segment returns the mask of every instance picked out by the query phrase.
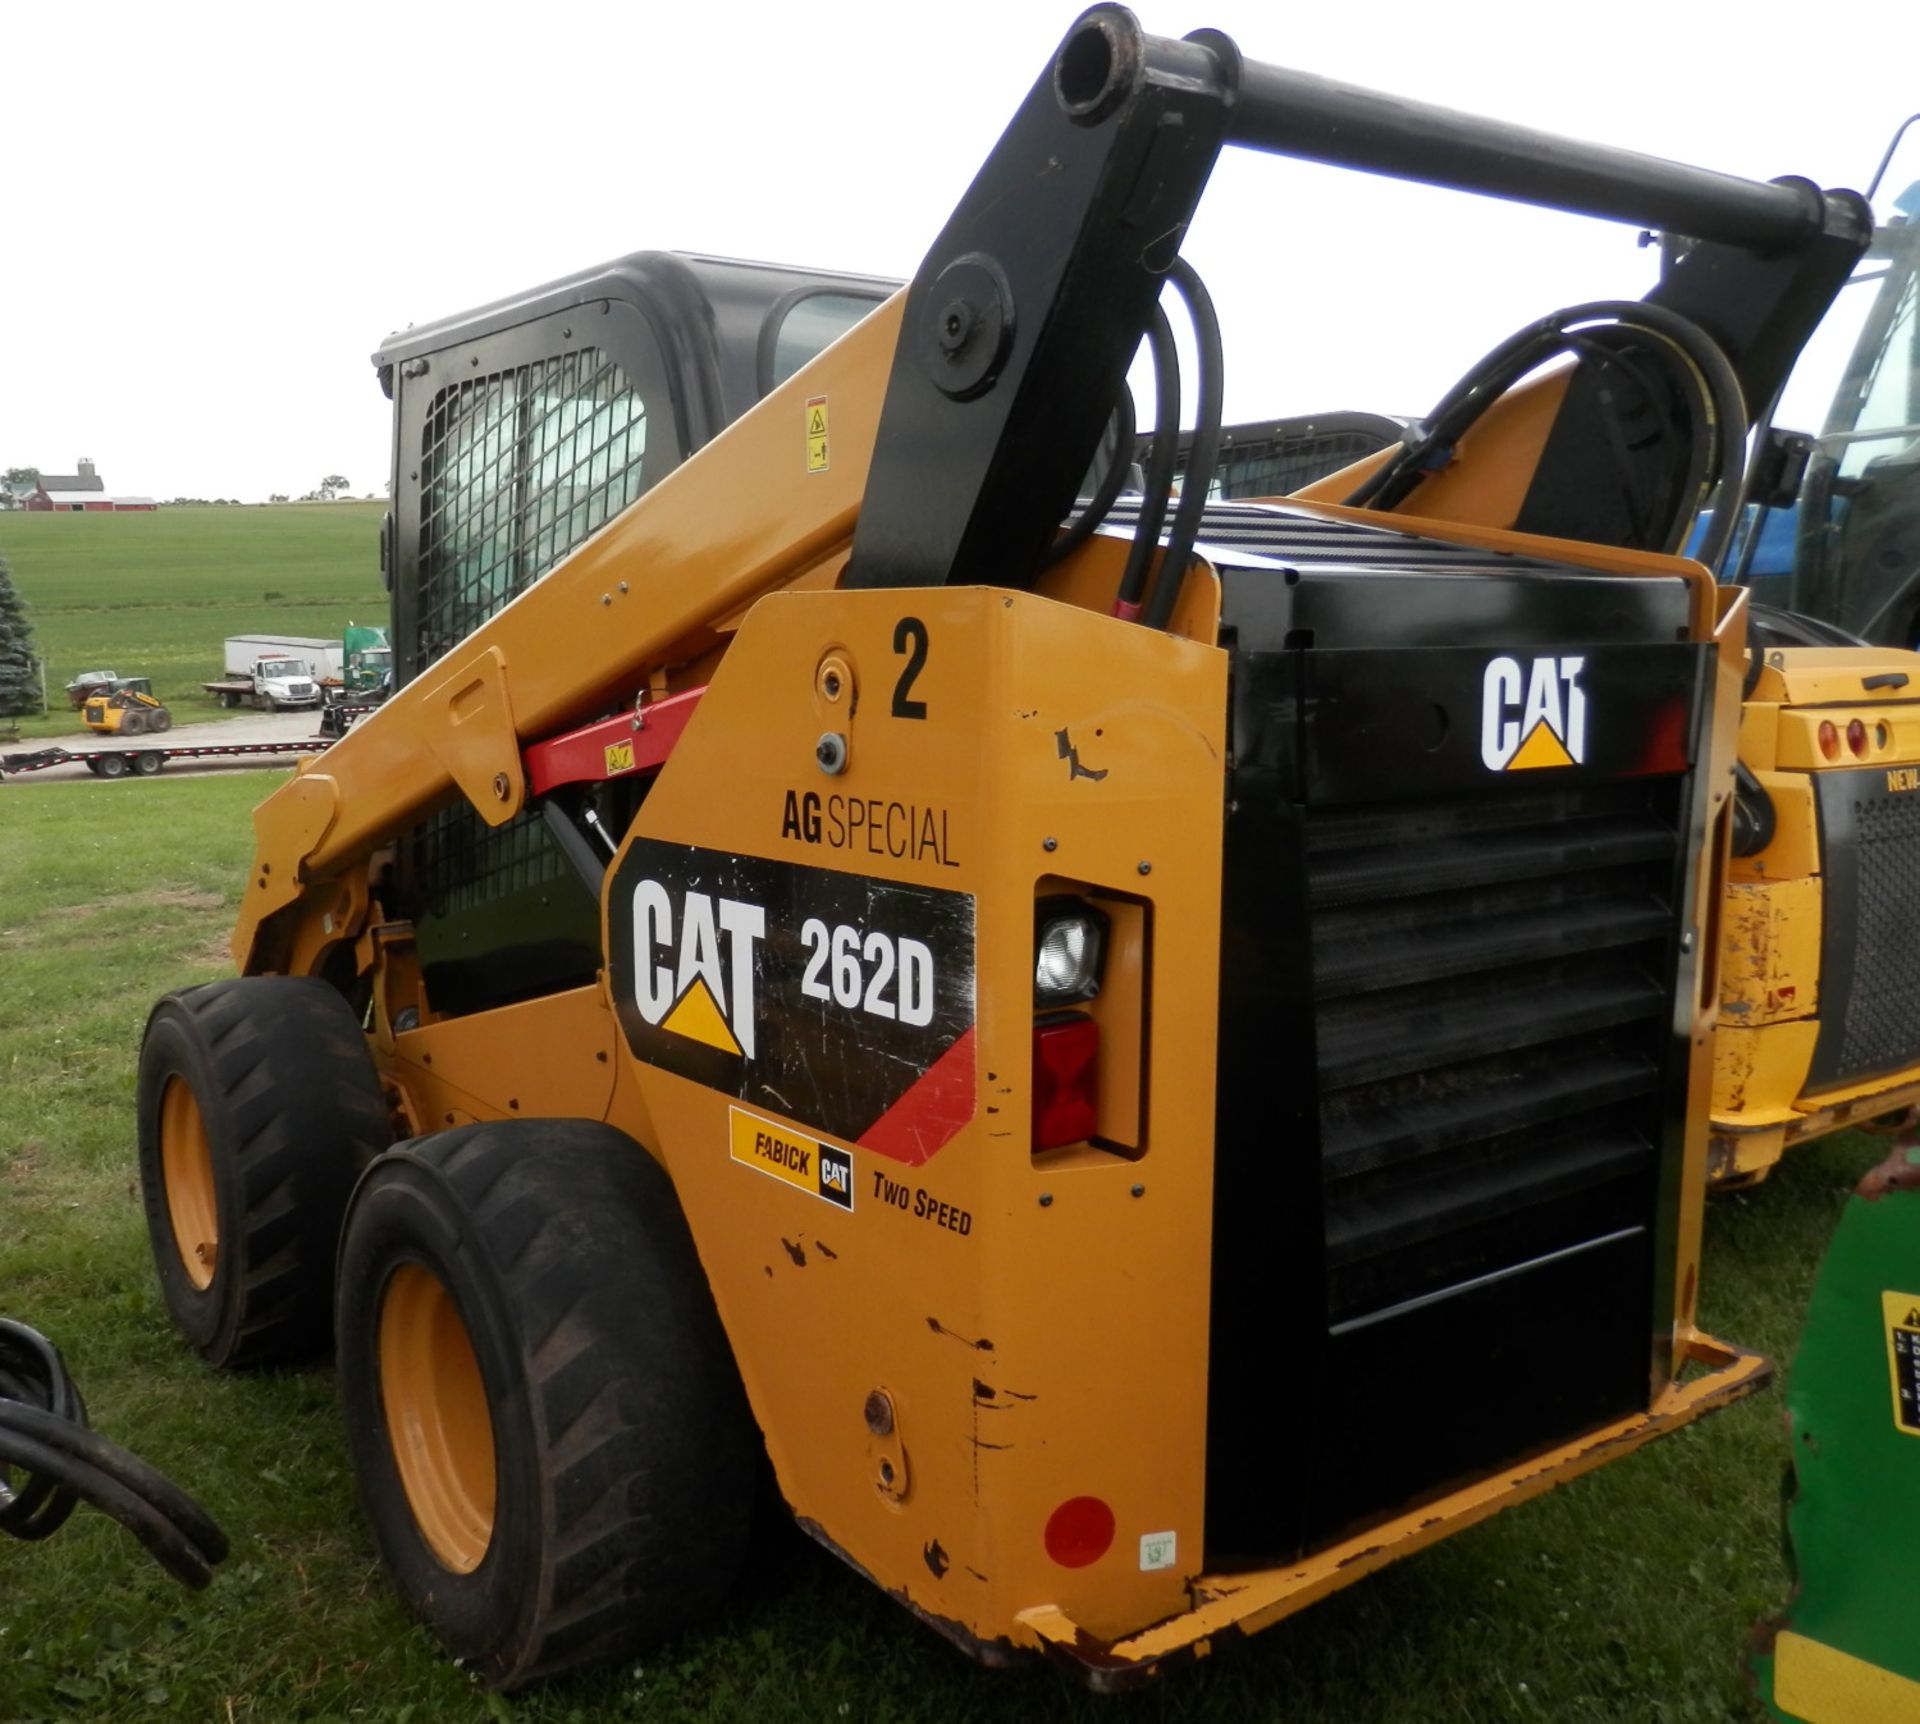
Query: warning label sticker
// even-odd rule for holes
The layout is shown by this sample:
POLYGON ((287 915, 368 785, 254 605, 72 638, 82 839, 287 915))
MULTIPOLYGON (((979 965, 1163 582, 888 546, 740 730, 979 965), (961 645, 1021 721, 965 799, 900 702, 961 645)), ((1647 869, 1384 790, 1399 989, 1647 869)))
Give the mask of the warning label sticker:
POLYGON ((1909 1434, 1920 1436, 1920 1295, 1891 1291, 1882 1291, 1883 1318, 1887 1331, 1895 1427, 1909 1434))
POLYGON ((736 1107, 730 1109, 730 1158, 848 1211, 854 1209, 853 1158, 848 1151, 815 1139, 736 1107))
POLYGON ((609 777, 634 770, 634 750, 631 740, 625 740, 604 746, 604 770, 609 777))
POLYGON ((828 398, 822 395, 808 398, 805 404, 805 435, 807 472, 825 472, 829 465, 828 428, 828 398))

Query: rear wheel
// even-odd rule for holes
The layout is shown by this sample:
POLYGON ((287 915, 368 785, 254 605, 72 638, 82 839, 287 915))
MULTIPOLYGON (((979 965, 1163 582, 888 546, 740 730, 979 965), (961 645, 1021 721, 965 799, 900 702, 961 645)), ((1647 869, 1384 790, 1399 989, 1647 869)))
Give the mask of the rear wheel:
POLYGON ((114 779, 124 776, 129 772, 128 757, 124 752, 108 752, 99 756, 91 763, 100 777, 114 779))
POLYGON ((164 755, 157 751, 145 751, 135 756, 134 769, 139 775, 150 776, 160 773, 164 764, 164 755))
POLYGON ((130 709, 122 711, 119 727, 120 735, 136 735, 143 734, 149 729, 147 712, 139 709, 130 709))
POLYGON ((219 704, 223 709, 232 709, 238 707, 240 703, 240 696, 232 691, 221 691, 217 696, 219 704))
POLYGON ((185 1337, 211 1364, 236 1367, 300 1358, 324 1349, 331 1330, 334 1260, 340 1224, 355 1177, 391 1139, 384 1099, 352 1009, 330 985, 313 977, 238 978, 169 995, 151 1013, 141 1051, 137 1103, 141 1180, 150 1241, 166 1304, 185 1337))
POLYGON ((630 1654, 697 1621, 720 1601, 746 1556, 759 1446, 722 1328, 670 1180, 644 1151, 612 1127, 581 1121, 507 1121, 462 1128, 417 1140, 378 1159, 356 1189, 341 1249, 337 1327, 341 1393, 361 1496, 398 1590, 452 1651, 506 1687, 630 1654))
POLYGON ((148 730, 153 733, 163 733, 171 729, 172 721, 171 714, 168 709, 160 708, 148 714, 148 730))

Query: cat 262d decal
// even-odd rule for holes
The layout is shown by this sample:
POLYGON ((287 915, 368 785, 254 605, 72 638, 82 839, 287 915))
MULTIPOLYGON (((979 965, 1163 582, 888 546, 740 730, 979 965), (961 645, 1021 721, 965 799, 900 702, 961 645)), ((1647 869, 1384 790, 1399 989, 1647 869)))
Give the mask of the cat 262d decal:
POLYGON ((928 1160, 972 1117, 974 1109, 975 921, 972 895, 642 838, 630 844, 611 884, 609 942, 611 982, 622 1027, 635 1056, 729 1095, 912 1166, 928 1160))

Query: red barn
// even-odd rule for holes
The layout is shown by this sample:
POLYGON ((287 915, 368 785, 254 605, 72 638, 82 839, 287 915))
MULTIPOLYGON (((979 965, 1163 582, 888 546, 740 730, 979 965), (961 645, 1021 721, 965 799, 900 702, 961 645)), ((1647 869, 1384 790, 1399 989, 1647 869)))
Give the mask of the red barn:
POLYGON ((108 495, 92 461, 81 457, 76 475, 43 475, 34 492, 27 497, 25 506, 30 512, 147 512, 157 509, 157 502, 149 497, 108 495))

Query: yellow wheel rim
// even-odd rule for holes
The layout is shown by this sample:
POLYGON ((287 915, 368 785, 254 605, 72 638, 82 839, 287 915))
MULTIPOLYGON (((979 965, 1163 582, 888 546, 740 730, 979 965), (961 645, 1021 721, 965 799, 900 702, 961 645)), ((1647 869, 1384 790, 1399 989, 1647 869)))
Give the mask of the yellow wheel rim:
POLYGON ((492 1540, 496 1495, 494 1438, 484 1383, 469 1335, 453 1298, 439 1278, 421 1265, 403 1264, 388 1281, 381 1304, 378 1332, 383 1403, 388 1433, 401 1483, 419 1530, 436 1558, 453 1573, 470 1573, 480 1565, 492 1540))
POLYGON ((161 1099, 160 1134, 162 1173, 171 1227, 184 1272, 195 1289, 203 1291, 211 1285, 218 1260, 218 1207, 210 1148, 197 1098, 185 1078, 170 1076, 161 1099))

